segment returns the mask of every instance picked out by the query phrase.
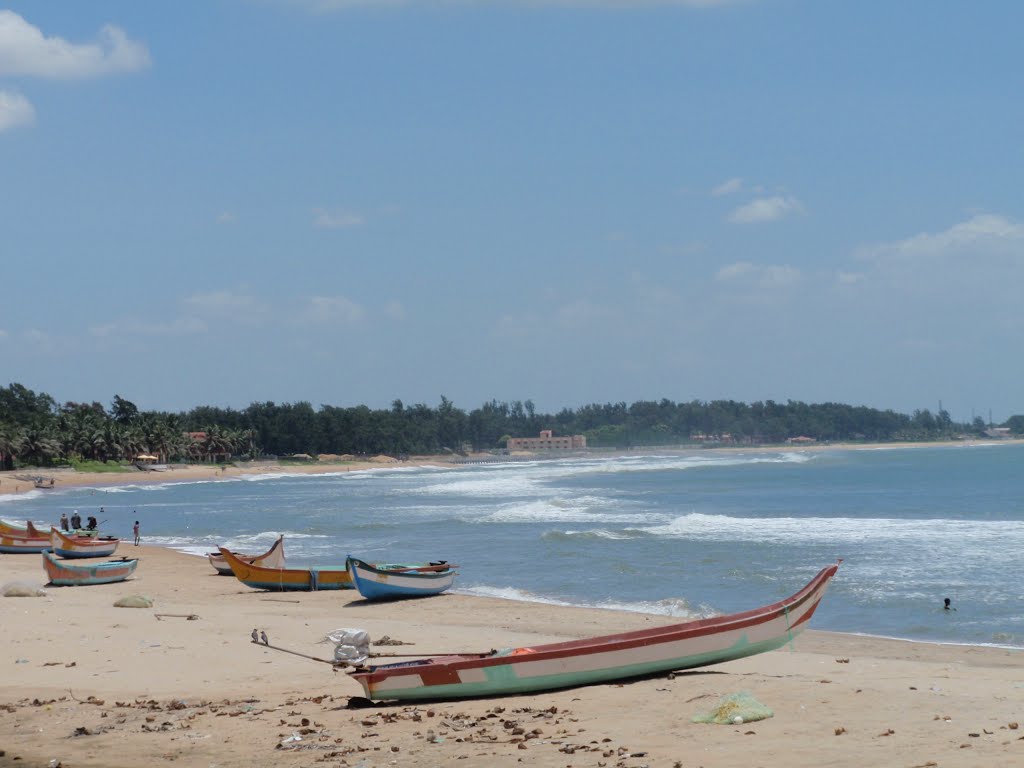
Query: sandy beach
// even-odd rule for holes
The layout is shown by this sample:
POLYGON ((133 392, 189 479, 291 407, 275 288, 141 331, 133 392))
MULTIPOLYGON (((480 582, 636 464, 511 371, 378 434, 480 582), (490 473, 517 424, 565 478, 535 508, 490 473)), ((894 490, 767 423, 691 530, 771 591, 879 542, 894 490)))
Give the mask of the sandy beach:
MULTIPOLYGON (((0 661, 6 671, 0 686, 0 766, 132 766, 166 764, 193 766, 434 766, 460 760, 459 765, 618 766, 1011 766, 1024 764, 1024 684, 1019 650, 932 645, 810 631, 798 637, 793 647, 705 669, 635 681, 497 699, 349 708, 349 698, 361 696, 362 687, 332 666, 252 644, 251 629, 265 630, 273 645, 328 659, 333 647, 321 641, 327 633, 342 627, 367 629, 374 641, 387 637, 412 646, 375 646, 374 651, 434 654, 533 644, 671 623, 664 617, 451 595, 387 604, 366 604, 355 592, 269 593, 249 589, 231 577, 217 576, 205 559, 156 547, 123 545, 118 554, 142 558, 131 581, 92 587, 45 587, 43 597, 0 597, 0 661), (770 719, 738 725, 696 724, 691 718, 713 708, 721 696, 747 691, 775 713, 770 719), (152 608, 114 608, 116 599, 136 594, 152 598, 152 608)), ((38 555, 0 555, 0 585, 18 582, 41 586, 46 579, 38 555)))
MULTIPOLYGON (((158 547, 122 545, 116 555, 142 558, 134 577, 125 583, 88 587, 46 587, 40 555, 0 555, 0 587, 16 582, 39 588, 39 597, 0 597, 0 663, 6 671, 0 683, 0 766, 122 767, 161 764, 226 768, 234 766, 374 766, 497 765, 746 768, 750 766, 903 766, 907 768, 1024 765, 1024 685, 1021 650, 916 643, 808 630, 788 648, 700 670, 533 695, 412 705, 350 706, 363 688, 330 665, 251 643, 251 629, 264 630, 273 645, 328 660, 333 650, 322 638, 337 628, 364 628, 375 641, 387 638, 407 645, 375 645, 374 652, 431 655, 532 645, 673 623, 668 617, 448 594, 420 601, 369 605, 354 592, 270 593, 251 590, 233 578, 218 576, 205 559, 158 547), (743 724, 713 725, 692 722, 725 696, 746 691, 775 713, 772 718, 743 724), (137 594, 153 599, 151 608, 115 608, 114 601, 137 594)), ((382 456, 374 461, 290 466, 180 467, 163 472, 45 473, 60 487, 208 479, 254 472, 336 472, 380 466, 392 461, 382 456)), ((447 465, 442 457, 416 457, 409 464, 447 465)), ((12 493, 17 482, 5 474, 0 490, 12 493)), ((11 503, 4 517, 19 520, 11 503)))

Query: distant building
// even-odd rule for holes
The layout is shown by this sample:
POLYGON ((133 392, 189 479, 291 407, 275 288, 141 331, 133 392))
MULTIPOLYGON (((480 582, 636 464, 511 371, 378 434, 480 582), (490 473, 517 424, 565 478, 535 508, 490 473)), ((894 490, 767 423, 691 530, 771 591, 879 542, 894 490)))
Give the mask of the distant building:
POLYGON ((814 438, 806 436, 798 436, 794 437, 788 438, 786 442, 790 444, 801 445, 807 445, 812 444, 818 441, 814 438))
POLYGON ((581 435, 554 437, 551 430, 542 430, 537 438, 508 438, 507 447, 508 452, 517 451, 569 451, 586 449, 586 437, 581 435))

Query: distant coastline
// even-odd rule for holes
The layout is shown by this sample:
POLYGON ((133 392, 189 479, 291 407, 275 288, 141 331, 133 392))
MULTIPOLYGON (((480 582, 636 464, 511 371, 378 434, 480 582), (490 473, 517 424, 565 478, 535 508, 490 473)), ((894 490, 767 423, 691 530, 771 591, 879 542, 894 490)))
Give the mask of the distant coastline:
POLYGON ((990 446, 1024 443, 1022 439, 917 442, 784 444, 749 446, 649 446, 630 449, 589 449, 584 452, 549 454, 519 452, 507 455, 489 454, 414 456, 400 459, 384 455, 347 461, 284 462, 271 460, 222 464, 171 464, 157 472, 138 469, 108 472, 83 472, 68 468, 53 469, 30 467, 0 473, 0 495, 22 494, 36 489, 34 478, 43 478, 46 489, 40 492, 49 493, 51 480, 53 489, 77 487, 132 485, 224 480, 245 476, 275 474, 330 474, 400 467, 419 467, 454 468, 471 464, 539 460, 545 459, 677 454, 681 455, 714 452, 787 452, 810 453, 834 450, 887 450, 925 448, 956 448, 990 446))

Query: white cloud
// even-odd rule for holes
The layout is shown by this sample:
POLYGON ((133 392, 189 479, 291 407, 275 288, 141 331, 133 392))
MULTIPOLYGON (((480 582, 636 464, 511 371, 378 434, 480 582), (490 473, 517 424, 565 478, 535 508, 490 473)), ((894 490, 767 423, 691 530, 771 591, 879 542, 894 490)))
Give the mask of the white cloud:
POLYGON ((222 224, 230 224, 234 223, 238 219, 234 213, 228 211, 224 211, 219 214, 216 219, 217 223, 222 224))
POLYGON ((208 293, 195 294, 182 300, 186 310, 181 323, 183 328, 189 327, 189 323, 207 323, 211 326, 221 323, 231 323, 249 325, 257 325, 268 315, 269 309, 254 296, 226 291, 217 291, 208 293))
POLYGON ((46 37, 40 30, 12 11, 0 9, 0 75, 24 75, 55 78, 84 78, 143 69, 150 65, 150 56, 145 46, 128 38, 123 30, 116 26, 106 25, 100 31, 96 42, 83 44, 72 43, 59 37, 46 37))
POLYGON ((107 338, 130 335, 143 336, 180 336, 207 333, 211 327, 201 319, 193 317, 180 317, 167 322, 156 322, 132 320, 94 325, 88 328, 89 335, 98 338, 107 338))
POLYGON ((893 259, 939 258, 968 250, 973 254, 984 254, 1015 247, 1024 240, 1024 226, 1001 216, 989 214, 978 214, 967 220, 938 233, 921 233, 900 241, 867 247, 859 250, 857 256, 871 260, 893 259))
POLYGON ((365 220, 362 214, 346 210, 340 209, 331 211, 323 208, 313 208, 314 218, 313 224, 316 228, 337 229, 349 228, 361 225, 365 220))
POLYGON ((729 195, 737 192, 741 190, 743 185, 742 179, 738 178, 732 178, 718 185, 711 190, 711 195, 716 197, 729 195))
POLYGON ((7 338, 9 334, 6 330, 2 329, 0 329, 0 340, 3 340, 7 338))
POLYGON ((803 206, 797 199, 791 196, 774 196, 754 200, 734 210, 729 216, 730 221, 743 224, 768 222, 780 219, 789 215, 803 212, 803 206))
POLYGON ((403 304, 396 300, 391 300, 386 303, 384 307, 384 312, 385 316, 391 319, 400 321, 405 319, 406 315, 406 312, 403 304))
POLYGON ((851 285, 862 282, 866 279, 864 274, 859 272, 853 272, 839 271, 836 277, 837 282, 841 285, 851 285))
POLYGON ((35 110, 31 103, 20 94, 13 91, 0 91, 0 132, 19 125, 28 125, 33 123, 35 119, 35 110))
POLYGON ((302 314, 302 318, 306 323, 352 325, 361 321, 365 314, 362 306, 343 296, 314 296, 309 299, 305 309, 302 314))
POLYGON ((802 274, 798 269, 785 265, 771 265, 763 266, 744 261, 728 265, 720 269, 716 274, 716 279, 721 282, 738 281, 742 280, 755 283, 762 287, 780 287, 793 285, 801 280, 802 274))
POLYGON ((556 314, 557 320, 560 325, 567 328, 583 329, 590 328, 613 316, 614 313, 611 308, 585 300, 576 300, 557 308, 556 314))

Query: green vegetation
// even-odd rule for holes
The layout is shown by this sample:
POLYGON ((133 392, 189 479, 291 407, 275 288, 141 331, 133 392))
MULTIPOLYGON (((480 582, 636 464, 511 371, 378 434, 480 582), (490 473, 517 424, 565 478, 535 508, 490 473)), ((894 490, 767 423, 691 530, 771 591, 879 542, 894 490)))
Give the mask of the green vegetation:
POLYGON ((78 471, 94 473, 99 472, 122 472, 134 468, 130 463, 117 461, 108 461, 104 462, 92 460, 82 460, 73 458, 66 462, 78 471))
MULTIPOLYGON (((253 403, 243 410, 203 406, 184 413, 143 411, 117 394, 107 409, 100 403, 57 402, 50 396, 13 383, 0 390, 0 467, 72 465, 91 471, 114 471, 141 454, 151 454, 161 462, 216 462, 322 453, 359 456, 457 453, 504 448, 508 437, 533 437, 546 428, 558 435, 584 434, 591 447, 620 449, 644 446, 781 444, 794 437, 849 442, 939 441, 982 435, 988 427, 979 417, 970 424, 953 423, 947 412, 916 411, 911 415, 837 403, 693 401, 678 404, 668 400, 589 405, 552 414, 537 414, 531 400, 508 403, 491 401, 467 413, 443 396, 436 409, 420 404, 408 407, 396 399, 388 410, 323 405, 317 410, 309 403, 253 403)), ((1013 416, 1004 424, 1015 436, 1024 433, 1024 416, 1013 416)))

